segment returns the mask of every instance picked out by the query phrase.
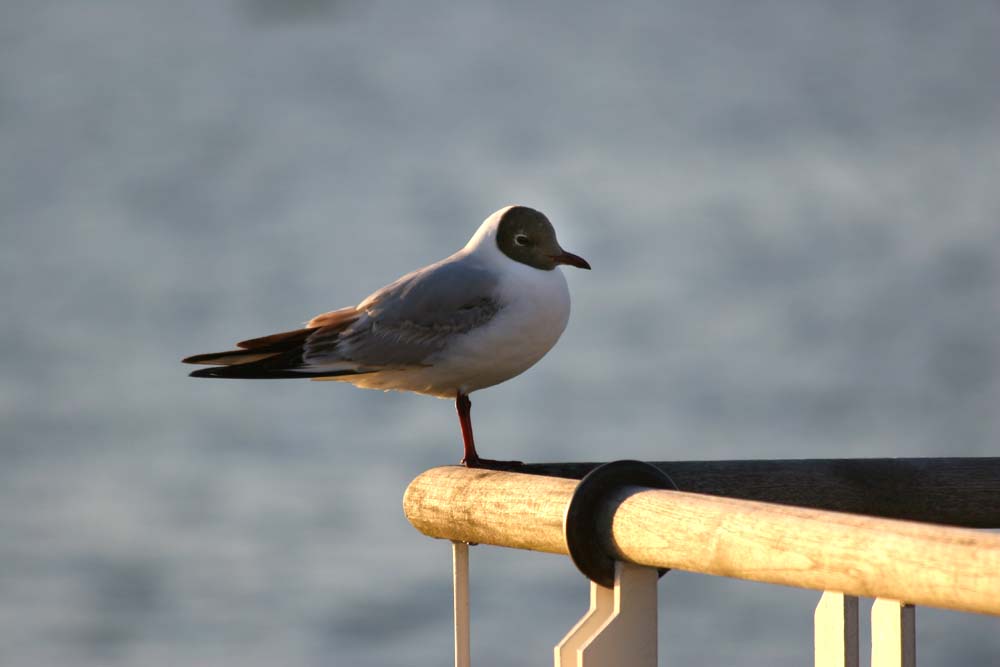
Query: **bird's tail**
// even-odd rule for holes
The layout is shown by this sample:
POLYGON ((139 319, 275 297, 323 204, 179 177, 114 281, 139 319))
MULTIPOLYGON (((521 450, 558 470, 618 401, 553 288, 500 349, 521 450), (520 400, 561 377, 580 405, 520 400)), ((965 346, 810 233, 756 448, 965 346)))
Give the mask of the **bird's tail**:
POLYGON ((191 377, 237 378, 244 379, 311 378, 328 378, 364 373, 346 362, 342 368, 330 367, 321 370, 304 364, 303 356, 307 340, 314 334, 321 331, 324 337, 334 337, 356 319, 355 309, 344 309, 315 318, 304 328, 247 340, 237 343, 238 349, 220 352, 194 355, 183 359, 183 363, 209 365, 213 367, 190 372, 191 377))

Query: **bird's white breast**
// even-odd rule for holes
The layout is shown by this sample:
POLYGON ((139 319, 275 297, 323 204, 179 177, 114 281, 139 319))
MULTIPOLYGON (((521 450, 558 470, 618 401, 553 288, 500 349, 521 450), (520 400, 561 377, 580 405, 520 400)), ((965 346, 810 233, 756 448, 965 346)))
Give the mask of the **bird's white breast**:
POLYGON ((498 290, 498 298, 502 306, 496 316, 485 326, 457 338, 454 345, 442 353, 441 366, 454 368, 460 382, 457 388, 466 393, 497 384, 524 372, 542 358, 556 343, 567 325, 570 309, 570 300, 566 281, 560 270, 542 271, 519 263, 506 271, 498 290))

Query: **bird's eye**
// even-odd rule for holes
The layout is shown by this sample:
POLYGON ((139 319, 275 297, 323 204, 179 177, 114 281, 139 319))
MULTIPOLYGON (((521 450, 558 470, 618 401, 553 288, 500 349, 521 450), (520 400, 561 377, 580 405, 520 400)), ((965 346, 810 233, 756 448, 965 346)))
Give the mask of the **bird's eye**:
POLYGON ((519 234, 514 237, 514 241, 516 245, 521 246, 527 246, 529 243, 529 237, 523 234, 519 234))

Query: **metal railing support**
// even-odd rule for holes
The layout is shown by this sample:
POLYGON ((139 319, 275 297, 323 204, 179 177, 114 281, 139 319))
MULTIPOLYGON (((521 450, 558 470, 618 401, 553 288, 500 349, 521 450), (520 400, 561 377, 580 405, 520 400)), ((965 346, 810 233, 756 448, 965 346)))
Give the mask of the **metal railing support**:
POLYGON ((915 609, 912 605, 889 599, 876 599, 871 607, 872 667, 915 667, 916 661, 915 638, 915 609))
POLYGON ((470 638, 469 564, 469 543, 452 541, 453 551, 454 631, 455 667, 470 667, 471 661, 470 638))
POLYGON ((657 586, 659 574, 655 568, 644 567, 618 561, 615 565, 614 588, 608 588, 591 581, 590 609, 554 649, 555 667, 657 667, 657 586))
POLYGON ((814 667, 859 667, 859 605, 857 597, 837 592, 825 591, 816 608, 814 616, 814 667))

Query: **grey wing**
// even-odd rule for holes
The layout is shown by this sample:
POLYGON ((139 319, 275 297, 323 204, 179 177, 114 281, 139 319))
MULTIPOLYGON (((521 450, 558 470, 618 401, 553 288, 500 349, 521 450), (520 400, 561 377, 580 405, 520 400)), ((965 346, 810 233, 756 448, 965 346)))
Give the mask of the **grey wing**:
POLYGON ((429 357, 440 351, 452 337, 465 334, 490 321, 503 308, 496 296, 498 279, 495 273, 465 260, 448 259, 405 276, 373 294, 357 307, 363 314, 345 330, 327 335, 317 332, 306 343, 303 358, 307 365, 322 365, 328 359, 350 359, 362 368, 417 366, 426 364, 429 357))

